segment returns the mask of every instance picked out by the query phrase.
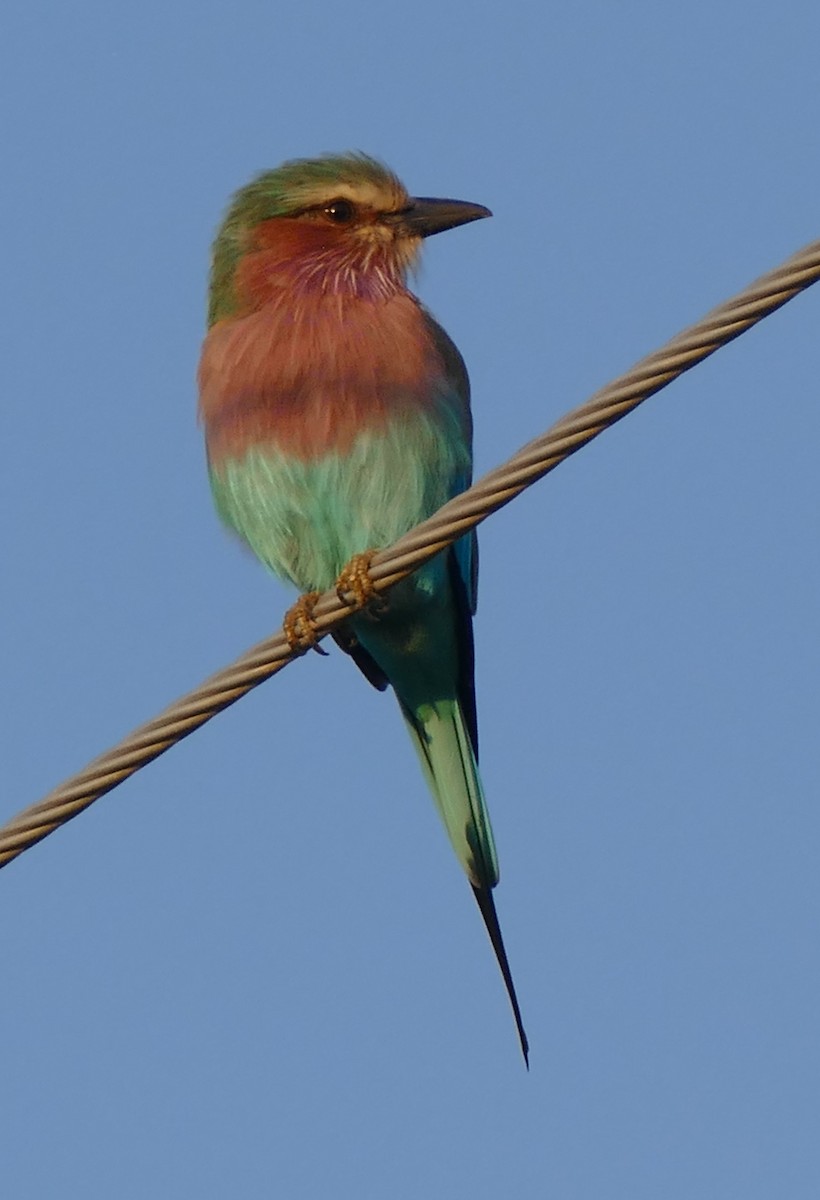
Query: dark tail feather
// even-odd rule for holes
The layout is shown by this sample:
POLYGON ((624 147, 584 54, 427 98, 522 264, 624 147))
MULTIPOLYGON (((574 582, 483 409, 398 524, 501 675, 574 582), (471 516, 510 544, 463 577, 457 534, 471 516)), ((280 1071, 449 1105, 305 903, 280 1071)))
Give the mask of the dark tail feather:
POLYGON ((513 981, 492 894, 488 888, 480 888, 471 884, 472 889, 490 938, 504 981, 515 1019, 522 1052, 527 1069, 529 1070, 529 1046, 513 981))

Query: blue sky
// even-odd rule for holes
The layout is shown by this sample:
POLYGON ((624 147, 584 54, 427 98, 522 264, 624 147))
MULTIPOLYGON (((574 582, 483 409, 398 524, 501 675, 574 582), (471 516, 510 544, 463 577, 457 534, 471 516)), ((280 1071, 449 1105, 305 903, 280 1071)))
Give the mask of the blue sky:
MULTIPOLYGON (((809 292, 648 403, 484 526, 477 652, 483 774, 503 862, 498 905, 532 1046, 532 1072, 524 1073, 498 972, 464 880, 442 834, 392 699, 372 692, 340 654, 302 660, 0 873, 4 960, 0 1141, 6 1193, 17 1200, 175 1197, 538 1198, 816 1197, 820 1183, 820 899, 817 401, 819 292, 809 292)), ((473 378, 477 470, 487 470, 646 352, 820 233, 816 5, 476 4, 211 4, 29 3, 9 6, 0 43, 0 100, 6 115, 2 313, 5 429, 2 666, 6 695, 3 814, 10 816, 278 625, 291 596, 220 530, 208 496, 194 390, 210 239, 230 194, 257 171, 290 157, 355 147, 384 158, 419 195, 452 195, 490 205, 495 218, 431 241, 417 289, 461 347, 473 378)))

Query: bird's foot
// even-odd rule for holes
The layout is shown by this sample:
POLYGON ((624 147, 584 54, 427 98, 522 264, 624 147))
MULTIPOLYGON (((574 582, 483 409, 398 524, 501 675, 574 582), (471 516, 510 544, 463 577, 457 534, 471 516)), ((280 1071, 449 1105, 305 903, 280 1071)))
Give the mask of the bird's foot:
POLYGON ((303 653, 312 648, 317 648, 318 639, 316 623, 314 616, 315 605, 321 593, 317 591, 302 594, 294 605, 286 613, 283 622, 283 628, 288 645, 293 652, 303 653))
POLYGON ((386 603, 376 591, 370 573, 370 565, 378 550, 370 550, 354 555, 342 570, 335 583, 335 590, 340 600, 358 611, 371 604, 374 600, 379 599, 382 604, 386 603))

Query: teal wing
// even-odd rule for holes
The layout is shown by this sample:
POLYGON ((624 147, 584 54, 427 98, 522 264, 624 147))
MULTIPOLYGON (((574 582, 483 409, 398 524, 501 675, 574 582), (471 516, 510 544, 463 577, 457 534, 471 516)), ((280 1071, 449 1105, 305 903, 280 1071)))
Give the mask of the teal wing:
MULTIPOLYGON (((462 652, 460 656, 460 696, 469 719, 469 730, 476 758, 478 753, 478 742, 473 674, 474 661, 471 617, 476 613, 478 576, 478 545, 476 531, 472 531, 456 542, 447 557, 457 564, 459 578, 451 576, 458 612, 458 637, 462 652)), ((471 456, 472 446, 472 425, 469 376, 463 358, 455 344, 443 328, 425 311, 428 331, 442 362, 447 389, 459 411, 464 438, 471 456)), ((338 646, 350 656, 370 683, 379 690, 385 690, 391 682, 356 636, 353 628, 349 623, 331 634, 338 646)), ((451 481, 450 496, 454 496, 467 489, 472 481, 471 473, 457 474, 451 481)))

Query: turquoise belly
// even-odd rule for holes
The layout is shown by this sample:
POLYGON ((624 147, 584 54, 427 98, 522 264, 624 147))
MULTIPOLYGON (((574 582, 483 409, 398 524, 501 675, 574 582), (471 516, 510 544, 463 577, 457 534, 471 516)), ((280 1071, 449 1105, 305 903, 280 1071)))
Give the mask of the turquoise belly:
POLYGON ((303 591, 328 589, 353 554, 375 547, 387 546, 463 488, 470 475, 470 451, 455 413, 443 404, 438 410, 403 415, 384 429, 363 431, 344 454, 330 453, 309 462, 283 453, 273 445, 254 448, 237 460, 227 460, 211 471, 211 483, 219 515, 271 570, 303 591))

